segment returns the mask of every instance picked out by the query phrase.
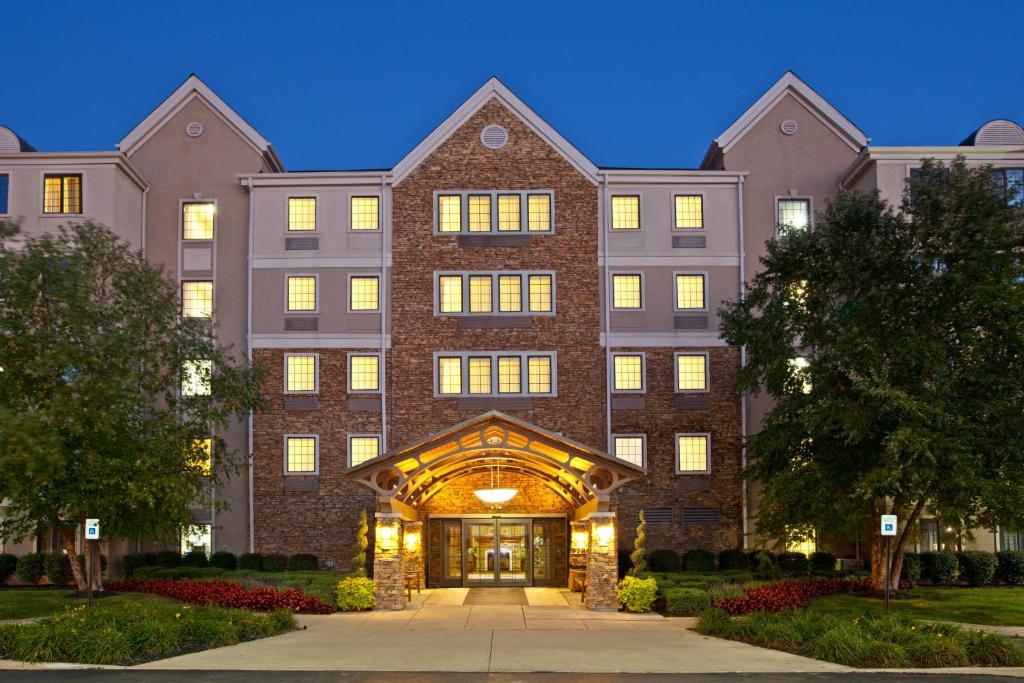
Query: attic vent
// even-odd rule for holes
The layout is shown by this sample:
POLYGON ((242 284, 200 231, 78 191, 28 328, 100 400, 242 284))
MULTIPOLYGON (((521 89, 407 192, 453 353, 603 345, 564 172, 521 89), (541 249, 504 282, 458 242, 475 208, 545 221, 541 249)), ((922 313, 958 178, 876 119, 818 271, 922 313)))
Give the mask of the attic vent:
POLYGON ((203 134, 203 128, 202 124, 197 121, 191 121, 186 125, 185 130, 186 133, 189 137, 196 138, 203 134))
POLYGON ((673 512, 672 508, 645 508, 643 510, 646 522, 650 524, 661 524, 672 523, 673 519, 673 512))
POLYGON ((508 141, 508 133, 506 129, 500 125, 496 124, 489 124, 481 132, 480 137, 482 144, 489 149, 498 149, 504 146, 508 141))
POLYGON ((987 123, 978 130, 974 145, 979 146, 1024 145, 1024 130, 1017 124, 1008 120, 994 120, 987 123))
POLYGON ((713 524, 719 522, 719 512, 717 509, 700 507, 688 508, 683 507, 682 520, 684 524, 713 524))
POLYGON ((798 124, 795 120, 791 119, 785 119, 780 125, 780 129, 783 134, 788 135, 786 136, 795 134, 798 130, 798 124))

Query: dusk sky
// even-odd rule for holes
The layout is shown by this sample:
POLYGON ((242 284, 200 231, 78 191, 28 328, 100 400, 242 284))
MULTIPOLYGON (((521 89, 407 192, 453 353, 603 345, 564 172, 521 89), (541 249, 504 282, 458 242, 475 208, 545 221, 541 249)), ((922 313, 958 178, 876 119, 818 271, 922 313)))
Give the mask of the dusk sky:
POLYGON ((697 166, 709 143, 789 68, 796 72, 880 145, 954 145, 989 118, 1024 120, 1024 65, 1021 48, 1024 2, 743 2, 486 2, 374 3, 235 2, 143 3, 21 2, 4 3, 0 52, 5 69, 0 120, 40 150, 108 150, 194 71, 274 144, 289 170, 391 167, 491 75, 496 75, 599 166, 697 166))

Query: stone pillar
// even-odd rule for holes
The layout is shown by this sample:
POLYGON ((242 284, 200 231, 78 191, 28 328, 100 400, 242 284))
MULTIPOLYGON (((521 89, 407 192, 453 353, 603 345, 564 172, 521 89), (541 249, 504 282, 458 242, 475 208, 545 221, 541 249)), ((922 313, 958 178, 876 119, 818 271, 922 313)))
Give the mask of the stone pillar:
POLYGON ((616 534, 615 512, 596 512, 589 516, 590 528, 590 547, 587 563, 587 588, 584 604, 589 610, 616 611, 619 607, 616 595, 616 587, 618 580, 617 543, 616 534))
POLYGON ((425 588, 424 556, 423 545, 423 523, 405 521, 403 525, 403 550, 405 570, 409 572, 415 572, 418 578, 418 589, 425 588))
POLYGON ((400 515, 396 513, 379 513, 375 514, 375 536, 373 564, 376 589, 375 609, 400 610, 405 608, 407 600, 405 588, 405 565, 402 539, 403 523, 400 515))

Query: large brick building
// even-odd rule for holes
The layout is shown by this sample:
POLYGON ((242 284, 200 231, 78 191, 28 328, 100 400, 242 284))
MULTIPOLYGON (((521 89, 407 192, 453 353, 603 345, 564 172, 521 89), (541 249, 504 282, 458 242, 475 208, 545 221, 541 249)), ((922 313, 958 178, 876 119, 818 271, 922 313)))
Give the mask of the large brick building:
MULTIPOLYGON (((738 477, 744 465, 743 436, 758 426, 771 403, 735 394, 733 377, 743 358, 719 338, 717 311, 725 300, 736 298, 780 224, 810 227, 815 210, 844 185, 876 190, 895 200, 908 172, 923 157, 962 154, 1016 179, 1024 165, 1024 133, 1012 122, 989 123, 961 145, 929 148, 874 148, 865 134, 795 75, 788 73, 714 141, 699 169, 599 168, 496 79, 489 80, 392 168, 369 171, 287 172, 269 142, 193 75, 119 143, 119 153, 38 153, 6 128, 0 128, 0 215, 22 216, 30 233, 79 216, 97 217, 134 243, 182 283, 183 314, 213 318, 219 337, 269 370, 262 391, 268 407, 223 435, 229 446, 251 455, 247 475, 227 483, 227 512, 198 509, 183 547, 317 555, 327 566, 347 566, 360 509, 378 514, 378 551, 395 530, 417 540, 428 585, 565 585, 573 548, 587 534, 611 546, 630 547, 639 511, 647 513, 649 548, 721 550, 759 542, 752 521, 758 498, 738 477)), ((1005 532, 990 542, 1007 546, 1021 539, 1005 532)), ((131 551, 134 542, 118 541, 107 552, 131 551)))

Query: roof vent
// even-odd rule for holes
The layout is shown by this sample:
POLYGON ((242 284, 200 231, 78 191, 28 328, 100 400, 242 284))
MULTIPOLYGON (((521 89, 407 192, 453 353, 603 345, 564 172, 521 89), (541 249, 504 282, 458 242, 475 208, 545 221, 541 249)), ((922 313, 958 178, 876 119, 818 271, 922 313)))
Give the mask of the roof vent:
POLYGON ((22 139, 12 130, 4 126, 0 126, 0 153, 34 152, 37 151, 22 139))
POLYGON ((780 129, 782 133, 788 136, 795 134, 798 130, 798 124, 795 120, 791 119, 785 119, 780 125, 780 129))
POLYGON ((500 125, 496 124, 490 124, 483 128, 480 135, 480 139, 483 145, 490 149, 498 149, 504 146, 508 141, 508 131, 500 125))
POLYGON ((1013 146, 1024 145, 1024 129, 1015 122, 1003 119, 996 119, 986 123, 962 142, 960 146, 1013 146))
POLYGON ((197 121, 191 121, 186 125, 185 130, 187 136, 194 138, 196 138, 202 135, 204 129, 201 123, 197 121))

